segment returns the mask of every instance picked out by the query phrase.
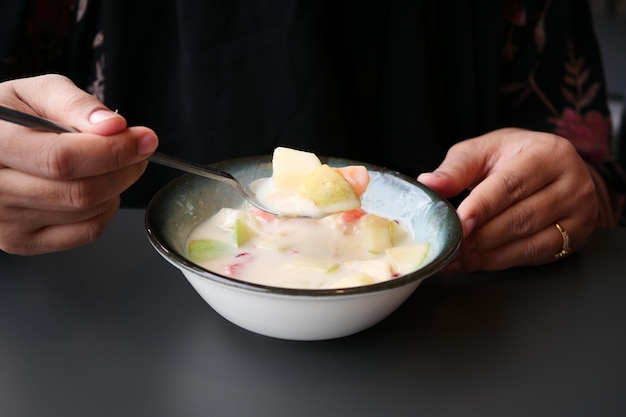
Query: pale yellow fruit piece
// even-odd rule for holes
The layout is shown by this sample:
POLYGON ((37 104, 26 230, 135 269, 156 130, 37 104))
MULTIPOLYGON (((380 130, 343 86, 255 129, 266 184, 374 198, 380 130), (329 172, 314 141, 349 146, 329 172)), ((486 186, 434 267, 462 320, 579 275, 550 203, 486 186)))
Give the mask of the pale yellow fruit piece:
POLYGON ((362 273, 372 277, 378 281, 384 281, 389 280, 392 276, 392 272, 391 267, 387 259, 368 259, 364 260, 352 260, 343 262, 343 266, 348 269, 362 273))
POLYGON ((230 208, 221 208, 214 218, 216 223, 220 229, 228 231, 233 230, 238 220, 244 220, 250 225, 257 221, 254 217, 242 210, 230 208))
POLYGON ((237 247, 241 247, 253 237, 258 234, 242 219, 236 219, 233 231, 235 244, 237 247))
POLYGON ((361 201, 348 181, 337 171, 326 164, 323 164, 308 175, 305 179, 303 185, 304 192, 310 197, 318 208, 325 214, 335 213, 355 209, 361 207, 361 201))
POLYGON ((403 241, 407 239, 408 235, 408 231, 402 226, 395 221, 391 220, 390 222, 391 234, 391 243, 395 246, 399 244, 403 241))
POLYGON ((363 219, 362 228, 362 233, 365 245, 368 251, 376 254, 381 253, 392 246, 392 224, 393 222, 386 218, 370 213, 363 219))
POLYGON ((283 243, 273 239, 264 237, 260 237, 255 241, 255 245, 257 248, 269 250, 282 252, 288 249, 287 245, 283 243))
POLYGON ((321 272, 328 273, 335 271, 339 267, 338 263, 334 261, 329 259, 319 258, 307 256, 297 256, 284 263, 284 266, 288 268, 295 268, 308 269, 321 272))
POLYGON ((394 272, 403 275, 410 273, 421 267, 430 248, 430 243, 415 243, 417 244, 404 245, 392 247, 385 250, 385 254, 394 272))
POLYGON ((226 243, 219 241, 207 239, 196 239, 198 240, 193 240, 188 243, 188 251, 189 259, 194 262, 202 262, 230 255, 231 251, 230 246, 226 243))
POLYGON ((328 287, 332 289, 354 287, 368 285, 378 282, 377 280, 367 274, 357 273, 357 274, 344 277, 338 280, 328 287))
POLYGON ((274 149, 272 161, 272 170, 273 168, 272 179, 275 187, 288 190, 295 190, 300 187, 307 176, 313 171, 322 165, 320 160, 314 153, 283 147, 278 147, 274 149))
POLYGON ((245 217, 244 213, 240 210, 229 208, 221 208, 218 213, 215 214, 214 219, 216 223, 221 229, 226 230, 233 230, 236 220, 245 217))

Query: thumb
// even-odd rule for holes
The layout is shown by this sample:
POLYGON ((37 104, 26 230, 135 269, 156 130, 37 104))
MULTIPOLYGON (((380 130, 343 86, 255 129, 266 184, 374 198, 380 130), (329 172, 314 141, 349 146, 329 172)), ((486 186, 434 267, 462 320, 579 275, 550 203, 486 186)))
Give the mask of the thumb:
POLYGON ((46 75, 18 80, 14 85, 24 103, 39 115, 49 119, 75 128, 79 131, 107 136, 121 132, 127 127, 127 122, 122 116, 109 109, 99 100, 94 96, 78 88, 69 78, 55 74, 46 75))
POLYGON ((417 180, 436 191, 445 197, 450 198, 458 195, 464 191, 478 183, 484 174, 484 168, 486 164, 485 157, 489 153, 480 152, 472 141, 468 141, 460 142, 450 148, 446 156, 438 168, 431 172, 423 173, 418 176, 417 180))

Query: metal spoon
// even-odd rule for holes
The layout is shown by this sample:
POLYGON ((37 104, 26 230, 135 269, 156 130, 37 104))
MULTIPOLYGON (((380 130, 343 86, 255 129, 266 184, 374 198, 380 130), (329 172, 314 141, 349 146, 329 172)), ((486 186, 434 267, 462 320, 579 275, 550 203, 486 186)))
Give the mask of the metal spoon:
MULTIPOLYGON (((207 166, 184 160, 171 156, 156 152, 147 158, 148 161, 190 173, 226 183, 235 189, 240 195, 254 206, 264 211, 276 215, 280 214, 267 208, 260 203, 252 192, 235 178, 230 173, 207 166)), ((47 119, 22 112, 2 106, 0 106, 0 119, 34 129, 39 130, 60 133, 80 133, 77 129, 68 126, 64 126, 47 119)))

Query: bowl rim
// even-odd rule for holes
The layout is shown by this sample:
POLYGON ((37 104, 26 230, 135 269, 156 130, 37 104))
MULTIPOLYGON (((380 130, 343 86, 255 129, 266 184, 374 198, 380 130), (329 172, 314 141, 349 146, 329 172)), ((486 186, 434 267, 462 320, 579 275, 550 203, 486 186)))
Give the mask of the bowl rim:
MULTIPOLYGON (((432 199, 442 201, 453 214, 452 218, 454 223, 452 227, 457 232, 451 245, 447 248, 428 264, 411 273, 382 282, 361 286, 332 289, 319 289, 280 287, 248 282, 224 275, 207 269, 193 262, 168 245, 151 224, 152 215, 156 210, 155 205, 159 200, 182 184, 197 176, 193 174, 183 174, 172 180, 157 191, 150 201, 145 211, 144 224, 149 242, 159 254, 175 267, 183 269, 211 282, 239 289, 265 294, 306 297, 327 297, 366 294, 370 294, 395 289, 424 279, 435 274, 449 262, 460 246, 463 239, 462 226, 455 209, 448 200, 432 189, 412 178, 397 171, 369 163, 342 158, 323 157, 319 159, 324 163, 337 159, 345 163, 365 165, 368 170, 394 176, 415 185, 428 195, 432 199)), ((270 155, 258 155, 225 160, 207 165, 213 166, 234 163, 242 163, 270 158, 270 155)))

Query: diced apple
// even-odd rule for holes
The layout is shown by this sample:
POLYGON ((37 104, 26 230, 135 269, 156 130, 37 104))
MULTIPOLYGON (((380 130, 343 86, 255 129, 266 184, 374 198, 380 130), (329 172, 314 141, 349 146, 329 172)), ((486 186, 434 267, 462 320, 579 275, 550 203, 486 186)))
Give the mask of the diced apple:
POLYGON ((313 257, 307 256, 296 256, 287 262, 283 265, 288 268, 295 268, 308 269, 328 273, 332 272, 338 268, 339 264, 333 260, 313 257))
POLYGON ((342 224, 345 225, 355 222, 360 219, 368 213, 361 208, 357 208, 349 211, 344 211, 338 214, 337 221, 342 224))
POLYGON ((240 247, 250 240, 253 237, 258 234, 242 219, 236 219, 234 226, 233 232, 234 236, 235 246, 240 247))
POLYGON ((388 258, 394 272, 403 275, 410 273, 418 269, 423 263, 430 248, 430 243, 416 243, 416 244, 397 246, 389 248, 385 250, 386 257, 388 258))
POLYGON ((369 173, 366 167, 361 165, 347 165, 349 166, 338 167, 334 169, 338 172, 348 181, 359 198, 365 193, 370 182, 370 178, 369 173))
POLYGON ((392 246, 392 235, 391 222, 389 219, 370 213, 363 219, 362 230, 365 245, 368 251, 375 254, 382 253, 386 249, 392 246))
POLYGON ((194 262, 202 262, 226 256, 231 253, 231 247, 227 243, 219 241, 206 239, 202 239, 198 240, 193 240, 188 243, 188 252, 190 260, 194 262))
POLYGON ((396 246, 400 243, 407 238, 408 234, 407 230, 395 221, 391 220, 390 222, 391 234, 391 241, 392 245, 396 246))
POLYGON ((370 276, 374 278, 378 281, 383 281, 388 280, 393 276, 389 262, 385 259, 368 259, 366 260, 352 260, 343 262, 343 266, 348 269, 354 270, 370 276))
POLYGON ((321 212, 327 214, 351 210, 361 207, 361 201, 350 184, 339 172, 327 165, 323 164, 308 175, 305 179, 303 185, 304 192, 310 197, 321 212))
POLYGON ((249 216, 248 214, 242 210, 230 208, 222 208, 215 216, 215 221, 218 226, 223 230, 233 230, 238 219, 243 219, 249 216))
POLYGON ((344 277, 338 280, 328 287, 332 289, 354 287, 368 285, 378 282, 377 280, 370 276, 366 274, 361 273, 357 273, 357 274, 344 277))
POLYGON ((281 252, 287 250, 288 247, 283 243, 279 241, 270 238, 260 237, 255 242, 255 246, 262 249, 272 250, 281 252))
POLYGON ((322 164, 318 157, 314 153, 283 147, 278 147, 274 149, 272 160, 272 180, 277 188, 289 190, 296 190, 303 182, 308 175, 322 164))

